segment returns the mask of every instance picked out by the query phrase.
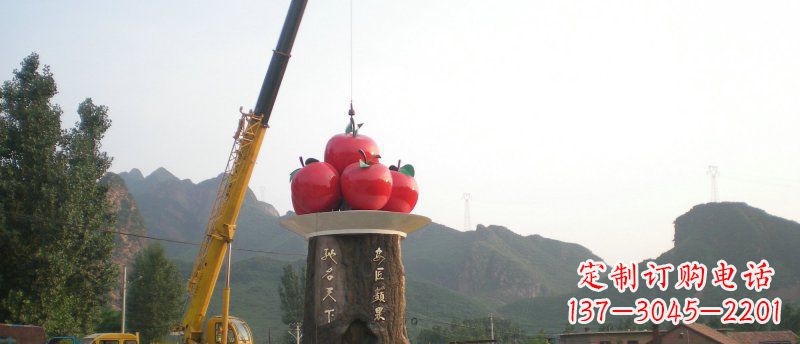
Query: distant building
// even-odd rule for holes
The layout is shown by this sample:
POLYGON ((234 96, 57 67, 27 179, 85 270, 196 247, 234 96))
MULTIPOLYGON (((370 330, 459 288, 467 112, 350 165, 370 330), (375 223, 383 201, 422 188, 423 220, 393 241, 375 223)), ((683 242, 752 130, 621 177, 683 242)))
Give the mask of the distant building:
POLYGON ((44 328, 40 326, 7 324, 0 324, 0 343, 7 344, 40 344, 44 343, 46 338, 44 328))
POLYGON ((645 344, 652 339, 652 332, 647 330, 638 330, 634 331, 611 331, 566 333, 559 335, 558 344, 645 344))
POLYGON ((693 323, 691 324, 679 324, 672 329, 660 335, 660 343, 656 337, 649 344, 741 344, 733 338, 728 336, 721 332, 701 323, 693 323))
POLYGON ((790 331, 768 331, 746 332, 721 331, 699 323, 681 324, 676 326, 672 329, 654 338, 646 344, 798 344, 798 336, 790 331))
POLYGON ((798 344, 798 336, 791 331, 762 331, 760 332, 730 332, 726 334, 735 339, 742 344, 798 344))
POLYGON ((681 324, 666 332, 658 331, 656 326, 653 330, 619 331, 595 332, 588 331, 575 333, 564 333, 558 336, 558 344, 798 344, 798 336, 791 331, 773 331, 739 332, 714 329, 706 325, 698 323, 691 324, 681 324))

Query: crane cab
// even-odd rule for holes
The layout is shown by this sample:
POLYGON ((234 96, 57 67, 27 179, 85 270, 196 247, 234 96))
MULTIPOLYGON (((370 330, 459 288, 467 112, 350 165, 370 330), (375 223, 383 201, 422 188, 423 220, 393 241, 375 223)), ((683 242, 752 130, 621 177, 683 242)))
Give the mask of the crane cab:
MULTIPOLYGON (((241 319, 231 316, 229 318, 228 339, 228 344, 253 344, 253 339, 252 332, 248 324, 241 319)), ((222 344, 222 332, 223 320, 221 316, 213 316, 206 324, 204 337, 207 341, 206 344, 222 344)))

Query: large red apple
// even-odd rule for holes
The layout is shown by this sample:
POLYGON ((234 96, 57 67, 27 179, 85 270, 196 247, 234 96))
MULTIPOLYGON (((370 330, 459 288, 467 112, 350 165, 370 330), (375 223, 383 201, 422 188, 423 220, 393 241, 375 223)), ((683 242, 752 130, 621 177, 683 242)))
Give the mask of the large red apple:
POLYGON ((297 198, 293 192, 291 196, 292 204, 293 208, 296 215, 303 215, 308 213, 308 212, 300 207, 297 202, 297 198))
POLYGON ((355 113, 351 107, 350 113, 351 119, 345 133, 333 136, 328 142, 325 149, 324 157, 324 161, 334 166, 339 173, 343 173, 344 169, 350 165, 359 161, 362 157, 358 150, 362 150, 366 155, 366 163, 377 162, 380 157, 378 147, 374 140, 358 132, 363 123, 356 125, 353 119, 355 113))
POLYGON ((379 150, 375 141, 365 135, 350 133, 334 135, 328 142, 326 146, 324 157, 325 162, 330 164, 341 173, 348 166, 359 161, 361 157, 357 151, 364 150, 368 158, 372 162, 377 162, 379 158, 379 150))
POLYGON ((324 162, 320 162, 315 159, 307 159, 302 168, 292 173, 291 180, 291 189, 293 206, 296 213, 300 215, 308 213, 326 212, 338 209, 341 200, 340 181, 339 174, 334 167, 329 164, 324 162))
POLYGON ((398 160, 398 165, 389 167, 392 179, 392 191, 389 199, 387 203, 381 210, 388 211, 406 213, 410 213, 416 205, 418 198, 418 187, 414 177, 415 172, 413 166, 409 164, 401 166, 398 160))
POLYGON ((341 176, 341 181, 342 193, 346 203, 354 210, 378 210, 384 207, 388 201, 392 191, 392 178, 389 169, 384 165, 380 163, 367 160, 365 151, 360 151, 362 159, 347 166, 341 176))

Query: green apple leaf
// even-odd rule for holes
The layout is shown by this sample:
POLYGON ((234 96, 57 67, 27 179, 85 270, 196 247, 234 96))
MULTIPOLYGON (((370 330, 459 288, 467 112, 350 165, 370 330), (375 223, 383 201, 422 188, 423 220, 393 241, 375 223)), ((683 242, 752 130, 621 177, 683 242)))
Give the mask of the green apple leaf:
POLYGON ((406 164, 401 167, 398 172, 413 177, 415 176, 415 170, 412 164, 406 164))
POLYGON ((309 165, 309 164, 318 162, 320 161, 314 158, 308 158, 307 160, 306 158, 305 165, 309 165))
POLYGON ((294 177, 301 169, 302 168, 297 168, 299 169, 296 169, 292 172, 290 174, 290 182, 292 181, 294 177))
POLYGON ((363 161, 364 160, 359 160, 359 166, 362 168, 368 168, 370 165, 363 161))
MULTIPOLYGON (((354 132, 352 124, 349 123, 346 128, 345 133, 349 134, 354 132)), ((365 123, 360 123, 358 124, 357 124, 355 129, 356 131, 361 128, 364 124, 365 123)))
MULTIPOLYGON (((344 131, 345 134, 349 134, 353 132, 353 126, 352 124, 348 124, 344 131)), ((362 129, 360 128, 365 124, 363 123, 358 123, 360 124, 356 124, 356 133, 358 133, 358 129, 362 129)))

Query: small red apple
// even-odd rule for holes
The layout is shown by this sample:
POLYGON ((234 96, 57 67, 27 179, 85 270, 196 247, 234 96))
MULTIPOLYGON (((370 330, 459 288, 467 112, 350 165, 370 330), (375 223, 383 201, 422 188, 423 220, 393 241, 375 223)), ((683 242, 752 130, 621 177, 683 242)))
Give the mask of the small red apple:
POLYGON ((380 157, 378 147, 374 140, 358 132, 363 123, 356 125, 353 118, 355 114, 351 104, 350 114, 350 122, 344 134, 338 134, 332 137, 328 142, 325 149, 324 157, 324 161, 334 166, 339 173, 343 173, 344 169, 350 165, 359 161, 362 157, 358 150, 363 150, 366 155, 365 162, 368 163, 377 162, 380 157))
POLYGON ((381 210, 388 211, 406 213, 411 213, 417 202, 419 193, 417 184, 414 178, 415 172, 413 166, 409 164, 401 166, 399 160, 397 166, 390 166, 390 171, 392 179, 392 191, 389 199, 387 203, 381 210))
POLYGON ((360 152, 362 159, 346 167, 341 178, 342 193, 346 203, 354 210, 378 210, 384 207, 388 201, 392 191, 392 178, 389 169, 381 163, 368 161, 366 154, 362 149, 360 152))
POLYGON ((329 164, 312 158, 307 160, 303 163, 302 156, 300 159, 303 167, 293 172, 290 178, 293 207, 298 215, 309 213, 326 212, 338 209, 341 200, 340 181, 339 175, 335 168, 329 164))

